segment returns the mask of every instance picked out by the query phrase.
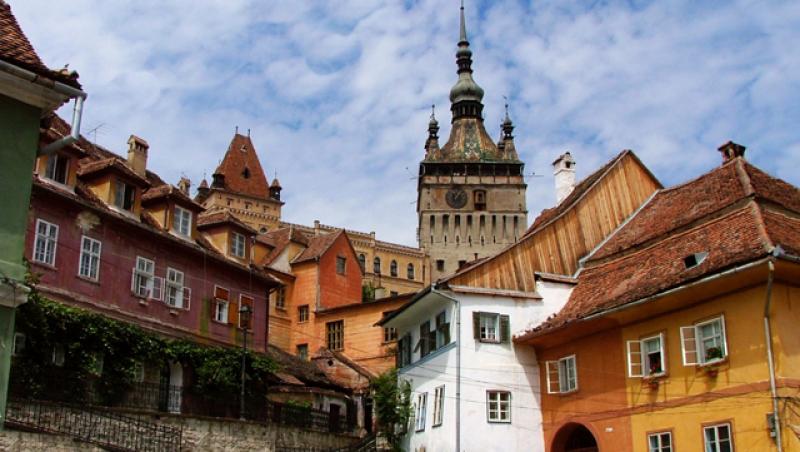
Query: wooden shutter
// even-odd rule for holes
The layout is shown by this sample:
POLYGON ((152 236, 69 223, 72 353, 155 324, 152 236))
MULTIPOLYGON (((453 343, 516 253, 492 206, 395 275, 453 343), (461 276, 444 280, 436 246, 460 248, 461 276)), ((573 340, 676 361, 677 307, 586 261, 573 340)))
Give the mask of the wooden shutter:
POLYGON ((510 342, 510 317, 507 315, 499 315, 500 339, 500 343, 506 343, 510 342))
POLYGON ((473 333, 474 339, 480 340, 480 312, 473 312, 473 333))
MULTIPOLYGON (((254 305, 254 301, 252 297, 244 295, 240 295, 240 305, 241 305, 240 309, 245 306, 248 306, 250 310, 250 316, 248 324, 246 326, 247 329, 252 329, 253 321, 255 316, 254 305)), ((239 324, 238 326, 241 328, 245 328, 245 325, 239 324)), ((241 317, 239 320, 242 321, 241 317)))
POLYGON ((238 325, 239 319, 239 302, 233 298, 229 300, 228 309, 228 323, 232 325, 238 325))
POLYGON ((638 339, 633 341, 627 341, 628 377, 644 377, 643 368, 642 343, 638 339))
POLYGON ((682 350, 683 364, 685 366, 698 365, 698 356, 696 334, 696 330, 694 326, 686 326, 680 328, 682 350))
POLYGON ((559 366, 558 361, 546 361, 546 374, 547 394, 555 394, 560 393, 559 366))
POLYGON ((722 352, 723 358, 727 356, 728 356, 727 339, 725 324, 725 320, 724 315, 720 315, 719 319, 721 328, 722 339, 721 344, 722 342, 722 352))

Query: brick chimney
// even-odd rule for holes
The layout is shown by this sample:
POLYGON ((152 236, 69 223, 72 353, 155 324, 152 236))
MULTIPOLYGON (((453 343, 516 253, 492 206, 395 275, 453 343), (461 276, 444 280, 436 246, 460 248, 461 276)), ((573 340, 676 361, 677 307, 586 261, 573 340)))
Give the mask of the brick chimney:
POLYGON ((128 151, 127 163, 136 174, 142 177, 146 177, 146 170, 148 154, 149 144, 143 139, 134 135, 131 135, 128 141, 129 148, 128 151))
POLYGON ((743 159, 746 148, 745 146, 735 143, 733 141, 729 141, 721 146, 717 149, 722 153, 723 160, 723 164, 737 157, 742 157, 743 159))
POLYGON ((555 187, 557 203, 560 204, 572 191, 575 187, 575 161, 568 151, 557 158, 552 164, 554 169, 555 183, 555 187))

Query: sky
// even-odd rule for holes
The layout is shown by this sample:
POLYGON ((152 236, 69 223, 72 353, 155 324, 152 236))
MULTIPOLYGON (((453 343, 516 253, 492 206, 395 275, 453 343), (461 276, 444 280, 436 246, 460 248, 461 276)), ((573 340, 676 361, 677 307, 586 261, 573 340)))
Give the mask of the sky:
MULTIPOLYGON (((135 134, 150 142, 148 167, 173 184, 185 175, 196 185, 214 172, 237 128, 244 134, 248 129, 269 180, 277 175, 283 187, 283 220, 303 224, 321 223, 376 233, 379 239, 416 246, 416 176, 423 154, 431 105, 435 103, 442 145, 450 132, 449 90, 457 80, 455 59, 459 14, 457 0, 195 0, 189 1, 7 0, 26 34, 48 67, 75 69, 88 96, 81 133, 112 151, 125 156, 128 136, 135 134)), ((499 138, 506 95, 515 125, 515 141, 527 175, 528 222, 555 202, 551 161, 567 150, 576 158, 579 181, 624 149, 632 149, 666 187, 694 178, 722 163, 717 147, 730 139, 748 147, 746 159, 771 174, 800 186, 800 1, 576 1, 466 0, 467 31, 473 52, 474 79, 484 88, 485 123, 490 135, 499 138)), ((69 106, 59 112, 69 120, 69 106)))

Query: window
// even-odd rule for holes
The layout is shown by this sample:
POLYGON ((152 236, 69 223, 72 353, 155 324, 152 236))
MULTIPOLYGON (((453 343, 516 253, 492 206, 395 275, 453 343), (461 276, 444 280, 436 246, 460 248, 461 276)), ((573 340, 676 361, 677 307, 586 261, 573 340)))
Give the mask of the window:
POLYGON ((253 297, 244 294, 240 294, 239 301, 239 308, 240 310, 238 318, 238 327, 243 329, 248 330, 252 329, 253 320, 255 315, 254 305, 254 301, 253 297), (249 308, 249 315, 242 315, 241 310, 245 306, 249 308))
POLYGON ((664 348, 664 338, 663 333, 649 338, 627 342, 628 370, 628 377, 634 377, 655 376, 662 375, 666 372, 666 368, 664 348))
POLYGON ((427 399, 427 393, 423 393, 418 395, 416 411, 415 422, 415 431, 419 432, 425 430, 426 419, 427 399))
POLYGON ((342 256, 337 256, 336 259, 336 270, 337 274, 341 274, 343 275, 345 274, 346 264, 346 258, 342 256))
POLYGON ((412 280, 416 279, 415 278, 415 269, 413 264, 411 263, 409 263, 407 267, 407 279, 412 280))
POLYGON ((246 248, 245 243, 245 236, 234 231, 231 235, 231 254, 236 257, 243 258, 245 257, 246 248))
POLYGON ((213 317, 215 321, 223 323, 229 323, 229 306, 230 294, 228 289, 217 286, 214 287, 214 298, 213 317))
POLYGON ((53 181, 63 184, 67 184, 69 163, 69 158, 63 155, 57 154, 52 154, 47 160, 47 164, 45 172, 45 177, 53 181))
POLYGON ((363 254, 359 254, 358 257, 359 264, 362 271, 363 273, 365 270, 366 260, 366 256, 363 254))
POLYGON ((410 334, 406 334, 398 341, 397 352, 396 367, 401 368, 411 363, 411 338, 410 334))
POLYGON ((458 268, 459 270, 465 266, 467 262, 466 260, 459 260, 458 263, 458 268))
POLYGON ((286 292, 285 287, 286 286, 282 286, 277 290, 276 295, 276 308, 281 310, 285 309, 286 292))
POLYGON ((426 321, 420 325, 419 332, 419 340, 416 347, 415 346, 415 351, 419 350, 420 354, 420 358, 424 357, 436 350, 435 337, 435 331, 430 331, 430 321, 426 321), (434 335, 432 340, 432 335, 434 335))
POLYGON ((445 386, 443 385, 435 388, 434 406, 433 421, 432 426, 435 427, 442 425, 443 421, 444 400, 445 394, 445 386))
POLYGON ((708 252, 701 252, 699 253, 695 253, 687 256, 683 259, 684 265, 686 269, 690 269, 699 265, 705 260, 708 255, 708 252))
POLYGON ((26 338, 25 334, 21 333, 15 333, 13 339, 12 356, 18 356, 22 354, 25 348, 26 342, 26 338))
POLYGON ((62 367, 65 362, 65 347, 61 344, 56 344, 53 348, 52 352, 51 361, 55 366, 62 367))
POLYGON ((37 220, 33 259, 34 261, 54 266, 55 262, 56 247, 59 227, 55 224, 49 223, 43 220, 37 220))
POLYGON ((436 343, 435 345, 436 349, 440 348, 450 343, 450 325, 447 321, 446 311, 441 311, 436 317, 436 343))
POLYGON ((648 452, 672 452, 672 441, 670 432, 659 432, 659 433, 648 434, 648 452))
POLYGON ((716 318, 698 323, 692 326, 680 327, 681 336, 683 363, 685 366, 710 364, 724 359, 727 355, 726 339, 723 315, 716 318))
POLYGON ((711 426, 704 427, 704 434, 705 452, 733 452, 733 444, 731 434, 730 424, 725 423, 711 426))
POLYGON ((122 181, 117 178, 115 185, 116 185, 114 203, 115 206, 121 209, 129 211, 133 210, 135 199, 135 187, 122 181))
POLYGON ((445 261, 440 259, 438 260, 436 260, 436 267, 437 271, 441 272, 445 270, 445 261))
POLYGON ((503 343, 510 342, 510 317, 507 315, 500 315, 495 313, 477 312, 473 312, 473 326, 474 338, 482 342, 486 342, 503 343))
POLYGON ((486 209, 486 194, 485 190, 474 190, 474 200, 475 210, 481 211, 486 209))
POLYGON ((576 391, 578 387, 576 364, 576 358, 574 354, 554 361, 546 361, 547 383, 549 394, 566 393, 576 391))
POLYGON ((174 210, 173 227, 173 231, 181 235, 186 236, 190 236, 191 230, 192 214, 189 210, 182 208, 176 205, 174 210))
POLYGON ((338 320, 340 321, 328 322, 326 323, 327 341, 327 345, 328 349, 333 350, 343 350, 343 331, 344 329, 343 320, 338 320))
POLYGON ((487 391, 487 421, 492 422, 511 422, 510 409, 511 393, 506 391, 487 391))
POLYGON ((154 270, 155 268, 154 261, 138 256, 136 257, 136 264, 132 273, 132 281, 131 290, 137 297, 146 298, 161 299, 161 284, 163 280, 154 276, 154 270))
POLYGON ((398 265, 396 261, 394 260, 392 260, 390 264, 390 276, 395 277, 399 276, 398 275, 398 265))
POLYGON ((309 319, 309 305, 303 305, 298 307, 298 322, 303 323, 303 322, 307 322, 309 319))
POLYGON ((172 268, 167 268, 166 289, 166 300, 167 304, 176 308, 183 308, 188 309, 190 297, 190 289, 184 286, 184 273, 172 268))
POLYGON ((392 327, 385 327, 384 330, 384 338, 383 342, 386 343, 391 342, 397 340, 397 333, 396 328, 392 327))
POLYGON ((296 347, 296 355, 300 358, 304 360, 308 360, 308 344, 298 344, 296 347))
POLYGON ((83 235, 81 245, 81 250, 79 262, 79 276, 94 280, 98 280, 101 249, 101 242, 83 235))
POLYGON ((381 273, 381 262, 379 257, 375 257, 373 261, 373 271, 376 275, 381 273))

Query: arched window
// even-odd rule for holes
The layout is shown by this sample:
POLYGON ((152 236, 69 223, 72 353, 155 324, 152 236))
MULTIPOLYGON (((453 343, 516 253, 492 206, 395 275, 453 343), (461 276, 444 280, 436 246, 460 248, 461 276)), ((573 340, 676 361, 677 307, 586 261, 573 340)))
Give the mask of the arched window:
POLYGON ((414 265, 411 263, 409 263, 407 267, 407 278, 410 280, 414 280, 415 278, 415 272, 414 265))
POLYGON ((398 275, 398 265, 396 261, 394 260, 392 260, 390 264, 390 275, 393 277, 397 277, 398 275))
POLYGON ((359 266, 360 265, 362 271, 365 271, 366 260, 366 256, 362 253, 358 255, 359 266))
POLYGON ((381 263, 380 258, 376 256, 373 261, 373 271, 376 275, 381 273, 381 263))

